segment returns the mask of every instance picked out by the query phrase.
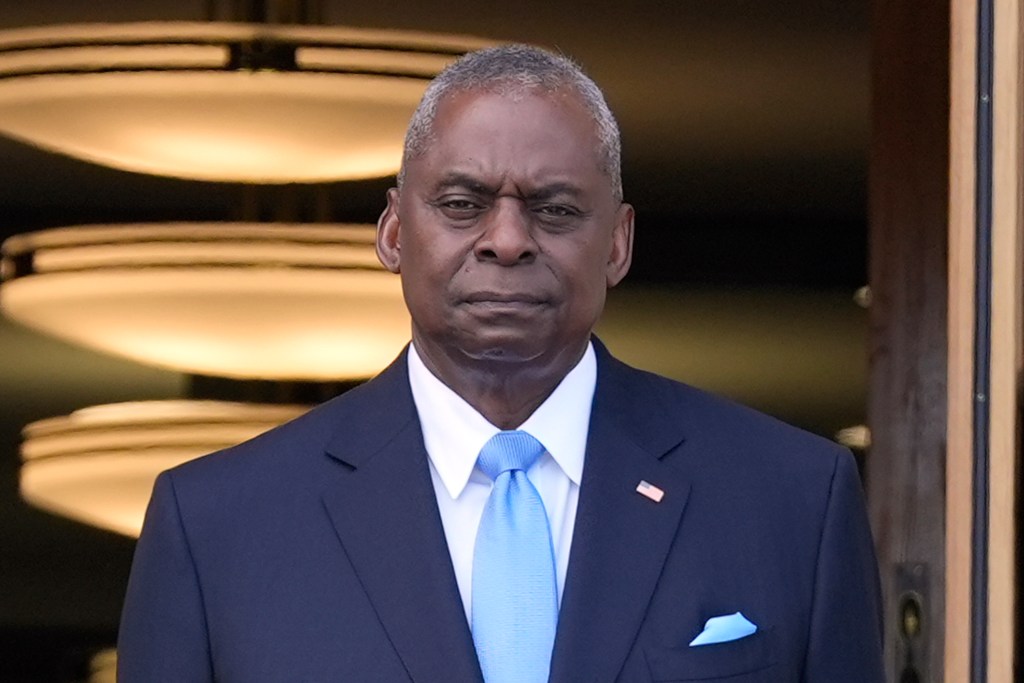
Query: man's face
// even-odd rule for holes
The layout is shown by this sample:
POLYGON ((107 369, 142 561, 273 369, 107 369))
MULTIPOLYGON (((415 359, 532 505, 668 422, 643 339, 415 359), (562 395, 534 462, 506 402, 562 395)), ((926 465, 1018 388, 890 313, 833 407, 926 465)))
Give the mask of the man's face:
POLYGON ((427 151, 407 164, 402 192, 392 190, 379 226, 378 252, 385 267, 401 274, 404 294, 413 322, 413 337, 421 353, 431 356, 439 352, 456 362, 536 362, 541 366, 567 356, 579 357, 603 308, 607 288, 618 283, 630 267, 633 209, 613 198, 610 178, 601 170, 595 121, 574 95, 567 93, 527 93, 515 97, 472 91, 451 95, 440 102, 427 151))

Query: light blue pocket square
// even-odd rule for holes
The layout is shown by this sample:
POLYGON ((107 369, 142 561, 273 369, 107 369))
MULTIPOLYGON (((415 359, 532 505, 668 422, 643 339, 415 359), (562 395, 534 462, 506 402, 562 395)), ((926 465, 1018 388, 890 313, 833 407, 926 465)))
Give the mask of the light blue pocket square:
POLYGON ((757 626, 744 617, 739 611, 734 614, 714 617, 707 621, 702 632, 688 644, 692 647, 734 641, 754 634, 757 630, 757 626))

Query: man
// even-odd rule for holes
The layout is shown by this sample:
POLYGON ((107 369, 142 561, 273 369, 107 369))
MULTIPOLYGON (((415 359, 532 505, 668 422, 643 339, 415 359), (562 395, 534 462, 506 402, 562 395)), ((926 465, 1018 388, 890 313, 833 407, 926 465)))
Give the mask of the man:
POLYGON ((162 474, 156 485, 129 584, 119 646, 121 681, 455 681, 695 681, 857 683, 882 682, 877 574, 855 467, 844 449, 748 410, 617 362, 592 335, 607 292, 627 274, 632 253, 633 209, 622 201, 617 127, 598 88, 568 60, 532 48, 509 46, 470 54, 434 80, 410 124, 401 175, 378 225, 378 252, 383 265, 400 276, 412 320, 412 345, 376 379, 253 441, 162 474))

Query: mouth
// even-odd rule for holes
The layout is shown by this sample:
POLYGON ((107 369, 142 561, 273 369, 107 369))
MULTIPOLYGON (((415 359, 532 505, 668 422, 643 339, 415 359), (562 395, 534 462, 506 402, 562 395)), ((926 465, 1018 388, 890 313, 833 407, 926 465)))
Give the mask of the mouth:
POLYGON ((463 300, 464 305, 474 310, 496 313, 513 313, 530 311, 547 306, 549 302, 547 298, 535 294, 525 293, 497 292, 476 292, 467 296, 463 300))
POLYGON ((546 299, 538 295, 526 293, 492 292, 478 292, 465 296, 464 302, 470 304, 510 304, 537 305, 546 303, 546 299))

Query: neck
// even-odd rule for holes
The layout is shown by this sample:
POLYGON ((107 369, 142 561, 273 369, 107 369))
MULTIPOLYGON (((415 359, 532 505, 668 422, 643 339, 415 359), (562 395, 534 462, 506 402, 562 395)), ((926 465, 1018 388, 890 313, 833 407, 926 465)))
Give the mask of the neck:
POLYGON ((416 352, 428 369, 490 422, 503 430, 515 429, 522 425, 547 398, 581 359, 587 347, 586 341, 579 349, 561 350, 548 359, 514 362, 467 358, 463 356, 456 359, 416 340, 416 352))

